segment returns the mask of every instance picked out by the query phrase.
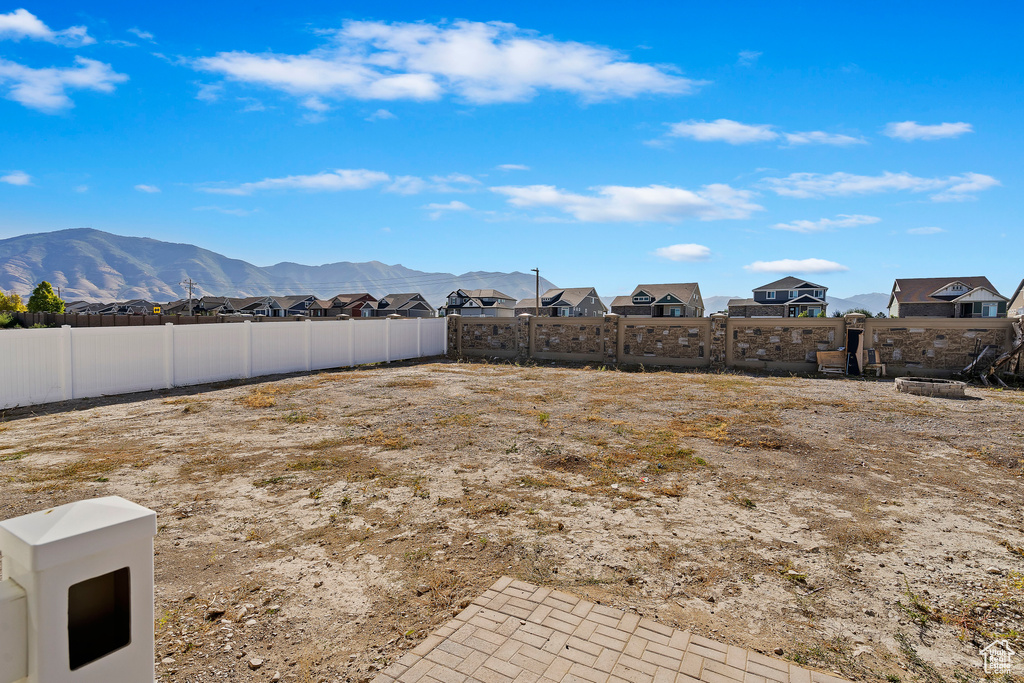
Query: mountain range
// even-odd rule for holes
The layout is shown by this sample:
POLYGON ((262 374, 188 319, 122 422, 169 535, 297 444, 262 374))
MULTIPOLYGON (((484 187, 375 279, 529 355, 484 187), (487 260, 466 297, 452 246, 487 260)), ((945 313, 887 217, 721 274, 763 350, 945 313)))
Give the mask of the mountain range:
MULTIPOLYGON (((533 274, 473 271, 459 275, 441 272, 425 272, 375 261, 362 263, 342 262, 313 266, 287 262, 261 267, 189 244, 170 243, 149 238, 122 236, 87 228, 24 235, 0 240, 0 290, 26 295, 43 279, 60 288, 63 300, 120 301, 138 298, 161 302, 185 298, 187 290, 180 284, 190 278, 194 281, 194 295, 233 296, 279 295, 312 293, 325 299, 339 293, 367 291, 378 297, 394 292, 419 292, 436 307, 454 289, 494 288, 518 299, 534 296, 535 280, 533 274)), ((844 299, 828 296, 829 311, 865 308, 873 313, 886 310, 888 294, 870 293, 844 299)), ((740 296, 709 296, 704 298, 707 313, 726 310, 728 300, 740 296)), ((541 292, 556 285, 541 277, 541 292)))
MULTIPOLYGON (((194 296, 231 296, 314 294, 325 299, 340 293, 367 291, 378 297, 397 292, 419 292, 436 306, 454 289, 492 288, 519 299, 535 295, 535 275, 527 273, 469 272, 459 275, 441 272, 425 272, 374 261, 363 263, 342 262, 313 266, 284 262, 264 268, 189 244, 168 243, 156 239, 122 236, 87 228, 32 234, 0 240, 0 290, 28 294, 41 279, 60 288, 63 300, 120 301, 138 298, 161 302, 186 298, 187 290, 180 284, 190 278, 194 281, 194 296)), ((540 278, 541 292, 554 286, 550 281, 540 278)))

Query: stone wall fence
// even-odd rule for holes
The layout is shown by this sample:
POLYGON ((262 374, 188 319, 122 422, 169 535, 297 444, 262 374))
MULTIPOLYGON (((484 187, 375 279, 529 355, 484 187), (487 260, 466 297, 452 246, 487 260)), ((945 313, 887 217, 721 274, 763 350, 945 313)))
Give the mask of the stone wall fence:
POLYGON ((885 364, 888 375, 949 376, 963 369, 988 346, 993 357, 1010 349, 1014 338, 1011 319, 961 319, 927 318, 871 319, 856 313, 840 318, 731 318, 721 313, 705 318, 650 318, 609 315, 602 317, 571 318, 537 317, 526 313, 513 318, 482 318, 454 315, 448 316, 448 353, 451 358, 487 357, 516 361, 528 360, 606 363, 610 365, 687 367, 717 369, 733 368, 769 371, 813 372, 817 370, 817 352, 849 347, 852 331, 859 332, 858 363, 861 368, 870 360, 868 351, 873 349, 875 362, 885 364))

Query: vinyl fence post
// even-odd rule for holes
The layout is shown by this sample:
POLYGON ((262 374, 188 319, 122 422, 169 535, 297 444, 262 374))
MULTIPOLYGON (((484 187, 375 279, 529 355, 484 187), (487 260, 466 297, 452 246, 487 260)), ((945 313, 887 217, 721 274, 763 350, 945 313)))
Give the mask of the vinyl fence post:
POLYGON ((350 319, 343 322, 347 330, 348 362, 347 366, 352 368, 355 364, 355 357, 354 340, 355 342, 354 325, 356 324, 354 319, 350 319))
POLYGON ((307 372, 312 371, 313 344, 312 325, 312 320, 308 318, 304 319, 305 337, 305 367, 307 372))
POLYGON ((246 331, 242 344, 243 370, 243 377, 247 379, 252 377, 253 360, 252 362, 253 330, 252 321, 246 320, 243 324, 246 331))
POLYGON ((422 318, 416 318, 416 325, 417 328, 416 333, 416 356, 418 359, 421 355, 422 339, 422 318))
POLYGON ((164 326, 165 330, 164 341, 164 382, 165 388, 169 389, 173 387, 174 383, 174 325, 167 322, 164 326))
POLYGON ((391 351, 390 347, 391 333, 391 318, 385 318, 385 362, 391 363, 391 351))
POLYGON ((74 398, 73 375, 72 330, 68 324, 61 327, 61 380, 62 400, 69 400, 74 398))

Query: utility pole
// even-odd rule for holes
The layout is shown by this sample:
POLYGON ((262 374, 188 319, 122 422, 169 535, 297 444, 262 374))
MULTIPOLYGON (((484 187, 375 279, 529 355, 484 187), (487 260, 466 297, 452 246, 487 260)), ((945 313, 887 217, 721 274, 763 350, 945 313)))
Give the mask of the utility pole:
POLYGON ((193 314, 193 282, 190 277, 186 282, 179 283, 183 286, 187 285, 188 291, 188 303, 189 315, 192 316, 193 314))
POLYGON ((530 269, 536 274, 536 286, 535 311, 535 315, 539 317, 540 304, 539 289, 539 268, 530 269))

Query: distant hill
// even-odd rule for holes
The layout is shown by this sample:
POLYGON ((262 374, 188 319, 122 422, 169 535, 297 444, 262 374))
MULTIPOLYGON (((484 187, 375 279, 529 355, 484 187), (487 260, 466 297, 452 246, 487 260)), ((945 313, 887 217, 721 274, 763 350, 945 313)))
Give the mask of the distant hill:
MULTIPOLYGON (((533 295, 535 288, 534 274, 471 271, 463 274, 418 271, 399 265, 389 265, 376 261, 362 263, 342 262, 311 266, 285 262, 263 268, 189 244, 169 243, 153 239, 116 235, 92 229, 71 229, 45 233, 31 234, 0 240, 0 290, 27 293, 44 278, 60 288, 63 300, 111 301, 141 298, 162 302, 184 298, 185 292, 179 283, 189 278, 196 282, 195 295, 244 296, 311 293, 324 298, 340 293, 367 291, 376 296, 405 292, 420 292, 436 307, 455 288, 495 288, 517 299, 533 295)), ((556 286, 542 277, 541 291, 556 286)))

